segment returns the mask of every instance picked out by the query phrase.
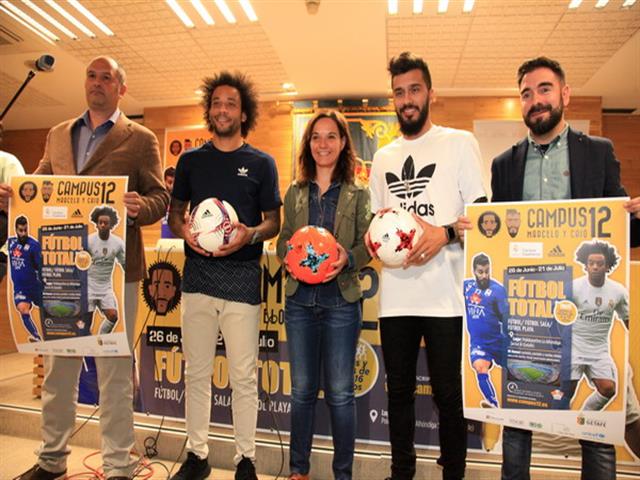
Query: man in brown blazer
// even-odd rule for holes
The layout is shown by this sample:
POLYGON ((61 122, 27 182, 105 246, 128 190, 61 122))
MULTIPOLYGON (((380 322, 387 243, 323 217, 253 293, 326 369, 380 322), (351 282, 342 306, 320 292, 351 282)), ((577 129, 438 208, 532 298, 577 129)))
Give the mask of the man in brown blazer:
MULTIPOLYGON (((86 69, 85 91, 88 109, 81 117, 64 122, 52 128, 48 134, 44 155, 34 174, 71 175, 125 175, 129 177, 128 190, 124 198, 127 211, 127 223, 125 293, 125 317, 127 321, 127 333, 131 346, 137 303, 137 288, 145 270, 143 245, 140 227, 156 222, 166 213, 169 197, 163 183, 158 143, 153 133, 128 119, 118 108, 120 100, 126 91, 125 71, 110 57, 96 57, 86 69)), ((66 472, 67 444, 75 424, 79 374, 83 358, 47 356, 45 360, 45 377, 42 392, 42 429, 43 441, 38 452, 38 463, 19 478, 22 480, 52 480, 65 477, 66 472)), ((100 424, 102 435, 102 453, 104 473, 108 480, 131 479, 135 463, 129 452, 134 447, 133 412, 132 356, 96 358, 100 395, 100 424)), ((13 193, 8 185, 0 185, 0 209, 6 210, 9 198, 13 193)))

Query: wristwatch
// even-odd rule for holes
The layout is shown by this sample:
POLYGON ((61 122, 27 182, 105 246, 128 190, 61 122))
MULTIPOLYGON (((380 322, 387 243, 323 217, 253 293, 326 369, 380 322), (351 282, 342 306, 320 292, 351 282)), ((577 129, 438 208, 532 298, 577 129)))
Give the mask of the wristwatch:
POLYGON ((453 225, 448 225, 444 226, 447 239, 448 243, 450 243, 454 242, 457 238, 457 234, 455 229, 453 225))

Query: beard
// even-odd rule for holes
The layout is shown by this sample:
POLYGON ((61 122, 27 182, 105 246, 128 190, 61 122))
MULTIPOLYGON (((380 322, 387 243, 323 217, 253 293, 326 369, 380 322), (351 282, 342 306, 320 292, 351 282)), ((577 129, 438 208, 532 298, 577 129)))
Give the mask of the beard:
POLYGON ((511 237, 515 237, 517 235, 518 231, 518 227, 508 227, 508 232, 511 237))
POLYGON ((559 124, 563 117, 563 113, 564 107, 561 99, 560 105, 556 108, 552 108, 551 105, 543 105, 539 104, 532 107, 524 118, 525 123, 532 133, 539 136, 544 135, 551 131, 559 124), (539 112, 543 112, 548 111, 550 116, 546 119, 531 120, 531 115, 539 112))
POLYGON ((481 280, 476 279, 477 285, 480 289, 485 290, 488 288, 489 284, 489 279, 485 279, 481 280))
POLYGON ((424 126, 428 117, 429 111, 429 96, 420 110, 418 117, 414 120, 407 120, 403 118, 402 114, 404 110, 410 107, 417 107, 416 105, 410 104, 403 106, 400 110, 396 109, 396 114, 400 125, 400 129, 403 134, 407 136, 413 136, 418 134, 424 126))
POLYGON ((17 239, 19 243, 23 246, 27 243, 28 235, 23 235, 25 236, 17 236, 17 239))
POLYGON ((218 137, 232 137, 236 135, 240 129, 240 122, 231 122, 227 127, 221 128, 217 125, 214 118, 211 118, 211 123, 213 131, 218 137))

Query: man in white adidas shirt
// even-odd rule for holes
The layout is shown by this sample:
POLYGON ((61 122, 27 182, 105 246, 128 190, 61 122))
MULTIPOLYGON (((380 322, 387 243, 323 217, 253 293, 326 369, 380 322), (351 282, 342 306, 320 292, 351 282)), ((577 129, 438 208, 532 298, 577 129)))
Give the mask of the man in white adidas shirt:
POLYGON ((471 133, 435 125, 430 120, 429 107, 434 98, 429 71, 425 61, 406 51, 390 61, 389 68, 392 78, 393 97, 402 137, 379 150, 374 156, 370 181, 372 211, 390 207, 401 207, 415 214, 424 232, 409 254, 402 269, 383 268, 379 311, 382 346, 387 378, 389 422, 392 455, 391 480, 413 479, 416 468, 416 456, 414 447, 416 366, 421 340, 425 339, 433 397, 439 411, 441 455, 438 462, 443 468, 443 479, 462 479, 464 475, 467 431, 462 409, 461 372, 462 317, 464 306, 462 291, 463 271, 463 252, 452 225, 463 211, 464 204, 486 200, 481 180, 481 157, 477 142, 471 133))
POLYGON ((591 395, 587 398, 582 406, 584 410, 602 410, 616 393, 617 370, 609 351, 609 333, 613 325, 614 313, 628 325, 629 315, 629 301, 627 289, 619 283, 607 278, 607 274, 616 268, 619 259, 614 248, 605 242, 595 241, 582 244, 576 252, 576 260, 584 266, 586 275, 574 280, 572 298, 578 310, 578 317, 572 326, 571 365, 571 396, 583 374, 595 388, 591 395))
POLYGON ((113 288, 112 275, 117 261, 123 269, 125 265, 125 245, 123 239, 110 232, 118 223, 117 211, 107 206, 103 206, 92 211, 91 220, 98 230, 88 237, 88 246, 92 261, 91 265, 88 271, 88 296, 89 310, 79 328, 80 334, 91 335, 91 326, 95 309, 99 309, 105 317, 100 326, 99 334, 109 334, 113 329, 117 320, 118 307, 113 288))

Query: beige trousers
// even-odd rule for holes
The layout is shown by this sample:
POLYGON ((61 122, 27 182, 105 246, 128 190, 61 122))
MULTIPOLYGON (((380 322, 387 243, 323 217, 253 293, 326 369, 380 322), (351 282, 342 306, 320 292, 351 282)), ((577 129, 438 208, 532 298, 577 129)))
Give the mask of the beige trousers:
MULTIPOLYGON (((131 476, 136 460, 131 457, 130 452, 134 445, 133 411, 132 356, 123 357, 95 357, 100 395, 100 426, 102 437, 102 454, 105 477, 118 476, 131 476)), ((42 443, 37 452, 39 465, 50 472, 60 472, 66 469, 66 461, 69 454, 68 442, 75 425, 79 376, 82 365, 82 357, 45 356, 45 375, 42 391, 42 443)), ((137 309, 138 282, 125 283, 125 315, 127 319, 127 333, 130 347, 133 343, 133 335, 137 309)))
POLYGON ((186 363, 185 369, 187 450, 202 458, 208 458, 208 430, 211 414, 211 388, 216 346, 219 329, 224 337, 230 382, 232 391, 232 412, 236 451, 234 462, 238 464, 242 456, 255 460, 255 436, 257 421, 258 402, 257 385, 257 367, 260 305, 252 305, 224 300, 198 293, 182 293, 182 342, 186 363))

